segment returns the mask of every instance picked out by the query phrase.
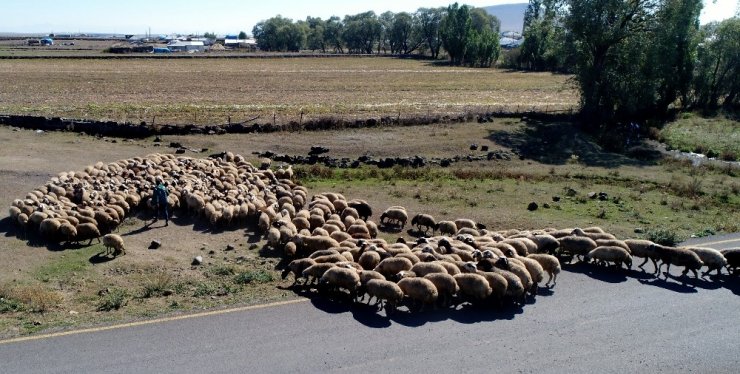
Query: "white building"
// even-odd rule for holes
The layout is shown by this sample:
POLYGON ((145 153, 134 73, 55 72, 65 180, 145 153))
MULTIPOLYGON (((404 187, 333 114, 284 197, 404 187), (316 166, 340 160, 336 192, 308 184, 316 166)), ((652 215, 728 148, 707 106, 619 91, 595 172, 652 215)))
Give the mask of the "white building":
POLYGON ((167 44, 167 48, 174 52, 205 52, 205 46, 204 42, 200 41, 174 41, 167 44))

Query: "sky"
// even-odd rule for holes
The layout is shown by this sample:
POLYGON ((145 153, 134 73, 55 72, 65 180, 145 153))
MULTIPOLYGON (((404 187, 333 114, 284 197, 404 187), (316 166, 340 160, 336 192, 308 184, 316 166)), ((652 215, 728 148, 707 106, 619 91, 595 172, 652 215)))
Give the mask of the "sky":
MULTIPOLYGON (((244 31, 250 34, 255 23, 279 15, 296 20, 311 16, 325 19, 335 15, 340 17, 372 10, 379 14, 387 11, 398 12, 405 11, 412 12, 421 7, 436 7, 449 5, 454 0, 383 0, 363 1, 341 0, 213 0, 207 1, 169 0, 35 0, 31 2, 24 0, 3 0, 0 15, 0 32, 24 33, 65 33, 90 32, 128 34, 145 34, 150 28, 152 34, 201 34, 205 32, 214 32, 218 34, 233 34, 244 31)), ((729 18, 736 14, 740 0, 704 0, 701 23, 729 18)), ((477 7, 512 3, 527 3, 520 0, 469 0, 458 2, 477 7)))

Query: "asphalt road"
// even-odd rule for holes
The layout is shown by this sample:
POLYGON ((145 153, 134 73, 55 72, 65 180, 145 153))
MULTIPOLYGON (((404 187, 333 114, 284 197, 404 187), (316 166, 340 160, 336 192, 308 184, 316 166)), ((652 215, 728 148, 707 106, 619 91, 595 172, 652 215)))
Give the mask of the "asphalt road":
MULTIPOLYGON (((500 311, 478 308, 410 314, 399 313, 389 318, 362 305, 350 307, 316 298, 279 305, 237 310, 56 336, 36 337, 29 340, 0 342, 0 373, 280 373, 359 372, 490 373, 494 372, 585 373, 666 372, 737 373, 740 366, 740 277, 698 280, 679 278, 677 268, 666 280, 638 271, 620 272, 581 266, 566 266, 556 287, 522 308, 500 311)), ((740 236, 701 239, 717 248, 740 246, 740 236)))

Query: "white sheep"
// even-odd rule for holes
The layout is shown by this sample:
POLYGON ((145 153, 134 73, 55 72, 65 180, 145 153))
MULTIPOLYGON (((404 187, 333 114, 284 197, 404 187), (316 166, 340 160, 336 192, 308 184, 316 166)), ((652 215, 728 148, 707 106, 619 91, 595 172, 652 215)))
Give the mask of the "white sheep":
POLYGON ((120 235, 114 234, 106 234, 103 238, 102 242, 106 250, 106 255, 111 254, 115 256, 119 254, 125 255, 126 253, 124 245, 124 240, 120 235))
POLYGON ((400 279, 398 285, 407 297, 408 297, 416 304, 420 305, 419 310, 423 310, 425 306, 434 304, 438 297, 438 292, 434 284, 429 279, 414 277, 400 279))
POLYGON ((557 257, 547 254, 541 253, 543 254, 537 253, 539 254, 531 254, 526 257, 536 261, 540 264, 545 272, 547 272, 550 278, 548 280, 545 284, 547 287, 551 281, 553 286, 555 285, 557 277, 561 270, 561 265, 557 257))
POLYGON ((378 303, 380 308, 385 307, 386 311, 395 310, 397 306, 403 299, 404 293, 398 284, 390 281, 377 279, 369 279, 365 285, 366 291, 369 296, 368 303, 374 296, 376 299, 376 303, 378 303))
POLYGON ((621 268, 622 264, 625 264, 629 270, 632 265, 632 258, 629 251, 619 246, 599 246, 588 253, 585 257, 585 261, 588 262, 592 259, 597 261, 599 263, 612 263, 621 268))
POLYGON ((721 269, 727 266, 727 260, 722 253, 717 250, 711 248, 699 247, 683 247, 697 254, 706 267, 708 268, 704 275, 708 275, 712 270, 716 270, 717 275, 721 275, 721 269))

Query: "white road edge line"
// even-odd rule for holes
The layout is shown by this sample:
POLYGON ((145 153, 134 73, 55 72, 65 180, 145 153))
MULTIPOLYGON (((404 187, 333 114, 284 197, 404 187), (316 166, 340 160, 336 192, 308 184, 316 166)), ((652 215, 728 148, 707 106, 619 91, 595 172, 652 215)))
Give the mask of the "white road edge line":
POLYGON ((54 333, 28 336, 13 338, 5 340, 0 340, 0 345, 52 338, 65 336, 98 332, 148 325, 166 322, 218 315, 280 306, 309 301, 303 297, 302 299, 297 299, 278 302, 219 310, 161 318, 150 320, 127 323, 115 325, 90 328, 77 330, 73 330, 54 333))

